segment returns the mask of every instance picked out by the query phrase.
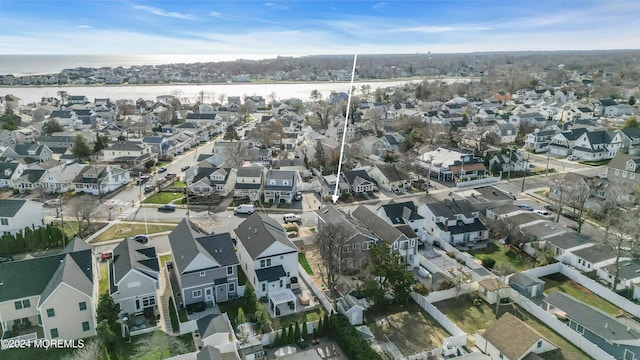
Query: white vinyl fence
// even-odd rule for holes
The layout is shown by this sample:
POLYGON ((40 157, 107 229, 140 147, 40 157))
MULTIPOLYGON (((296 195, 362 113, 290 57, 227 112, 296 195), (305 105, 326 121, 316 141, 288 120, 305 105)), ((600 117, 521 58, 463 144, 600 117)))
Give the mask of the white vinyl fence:
POLYGON ((455 323, 450 320, 438 309, 428 301, 426 297, 416 293, 411 293, 411 298, 453 336, 443 339, 443 344, 449 343, 458 346, 466 346, 466 338, 467 334, 458 327, 455 323))
POLYGON ((332 304, 326 296, 323 291, 318 288, 308 274, 307 274, 305 269, 298 263, 298 271, 299 275, 308 287, 320 301, 324 307, 330 314, 335 312, 332 304))

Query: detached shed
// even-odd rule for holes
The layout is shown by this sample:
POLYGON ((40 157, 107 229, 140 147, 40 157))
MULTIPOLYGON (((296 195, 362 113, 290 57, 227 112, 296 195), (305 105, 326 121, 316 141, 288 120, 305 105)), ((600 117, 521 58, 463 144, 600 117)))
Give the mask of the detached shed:
POLYGON ((364 311, 369 307, 365 299, 358 299, 351 295, 348 294, 343 297, 337 300, 337 306, 338 312, 344 314, 348 318, 351 325, 362 325, 364 322, 364 311))
POLYGON ((484 279, 478 282, 479 287, 478 292, 479 296, 490 304, 495 304, 500 299, 509 297, 507 291, 500 292, 501 289, 508 289, 509 285, 500 280, 496 278, 487 278, 489 279, 484 279))
POLYGON ((517 273, 509 278, 509 286, 527 298, 531 298, 543 295, 545 283, 539 279, 535 278, 523 273, 517 273))

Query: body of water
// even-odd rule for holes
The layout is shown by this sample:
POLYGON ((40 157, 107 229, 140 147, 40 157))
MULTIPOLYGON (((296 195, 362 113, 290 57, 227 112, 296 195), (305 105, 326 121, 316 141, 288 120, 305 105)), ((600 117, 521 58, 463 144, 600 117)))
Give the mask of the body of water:
MULTIPOLYGON (((275 93, 276 99, 300 98, 304 101, 310 100, 310 95, 312 91, 317 89, 326 100, 332 91, 349 92, 349 82, 315 82, 313 83, 274 83, 266 84, 244 83, 193 85, 148 85, 102 86, 85 86, 27 87, 0 87, 0 95, 12 94, 22 99, 23 104, 40 101, 42 97, 57 97, 57 91, 65 91, 70 95, 85 95, 91 102, 96 98, 109 98, 114 101, 120 99, 129 99, 136 100, 140 98, 152 100, 161 95, 174 95, 180 99, 193 102, 200 97, 200 91, 204 92, 204 99, 205 103, 218 102, 221 94, 228 96, 248 96, 257 95, 269 99, 270 94, 275 93)), ((354 82, 357 91, 355 95, 360 93, 359 89, 363 85, 371 85, 371 93, 377 88, 386 88, 405 84, 410 81, 383 81, 379 82, 354 82)), ((453 82, 462 79, 444 79, 453 82)), ((413 80, 409 82, 418 82, 421 80, 413 80)))

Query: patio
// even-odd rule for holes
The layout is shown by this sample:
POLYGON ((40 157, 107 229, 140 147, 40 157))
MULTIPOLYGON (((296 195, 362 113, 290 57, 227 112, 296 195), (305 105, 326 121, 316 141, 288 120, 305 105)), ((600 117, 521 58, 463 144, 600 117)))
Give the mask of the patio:
POLYGON ((122 319, 123 323, 127 325, 131 333, 131 335, 135 335, 159 328, 159 319, 158 310, 156 306, 147 308, 142 312, 137 313, 133 314, 123 314, 122 319))

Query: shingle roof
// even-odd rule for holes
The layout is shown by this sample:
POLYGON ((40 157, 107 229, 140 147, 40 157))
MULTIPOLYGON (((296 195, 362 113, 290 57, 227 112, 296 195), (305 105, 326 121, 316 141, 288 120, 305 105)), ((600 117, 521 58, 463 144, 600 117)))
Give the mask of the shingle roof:
POLYGON ((137 270, 153 279, 157 279, 159 268, 158 261, 154 247, 146 247, 131 238, 127 238, 116 246, 113 251, 113 258, 109 265, 110 269, 109 275, 110 277, 111 293, 117 291, 117 283, 132 270, 137 270))
POLYGON ((494 291, 499 289, 508 288, 510 287, 505 283, 499 279, 495 278, 488 278, 482 280, 478 282, 478 284, 489 291, 494 291))
POLYGON ((506 313, 501 317, 488 329, 481 335, 509 359, 519 359, 542 338, 549 342, 539 332, 509 313, 506 313))
POLYGON ((415 204, 411 200, 406 202, 396 203, 391 203, 381 206, 386 215, 390 220, 394 224, 403 224, 405 223, 404 219, 413 220, 419 220, 424 218, 416 212, 416 208, 415 204))
MULTIPOLYGON (((71 254, 68 254, 60 260, 58 267, 45 288, 42 292, 40 299, 39 306, 43 304, 59 285, 63 283, 68 285, 81 292, 89 297, 92 297, 93 289, 93 283, 92 279, 86 275, 91 274, 91 265, 88 265, 84 268, 80 268, 79 264, 74 260, 71 254)), ((87 251, 91 254, 91 250, 84 250, 87 251)))
POLYGON ((444 223, 438 222, 437 224, 440 229, 444 231, 445 229, 453 235, 484 230, 487 230, 487 228, 481 220, 475 217, 473 223, 468 224, 461 221, 458 221, 457 225, 452 225, 445 227, 444 223))
POLYGON ((380 171, 388 180, 392 182, 409 180, 410 178, 408 172, 404 168, 399 166, 395 164, 376 164, 376 166, 380 171))
POLYGON ((574 251, 573 252, 574 255, 583 259, 591 263, 597 263, 599 262, 617 257, 612 246, 601 244, 596 244, 596 245, 574 251))
POLYGON ((343 171, 343 173, 342 173, 344 177, 350 185, 355 185, 356 183, 360 183, 363 181, 361 180, 367 181, 371 183, 375 183, 374 182, 365 170, 352 170, 350 171, 343 171), (357 180, 358 178, 362 179, 358 181, 357 180))
POLYGON ((573 232, 567 232, 565 233, 548 238, 545 241, 549 242, 559 248, 564 249, 571 249, 571 248, 586 244, 592 244, 591 240, 583 235, 573 232))
POLYGON ((440 201, 427 203, 425 204, 431 211, 435 216, 440 216, 451 219, 454 219, 456 214, 462 214, 468 218, 474 217, 472 213, 477 212, 471 203, 467 200, 454 200, 452 201, 440 201))
POLYGON ((278 242, 289 248, 292 251, 298 251, 294 244, 288 239, 284 230, 280 224, 274 219, 262 213, 255 212, 242 222, 235 231, 238 238, 249 254, 254 260, 260 257, 261 254, 274 243, 278 242))
POLYGON ((10 179, 15 171, 19 165, 19 163, 15 162, 0 162, 0 179, 10 179))
POLYGON ((381 219, 374 213, 363 205, 361 205, 353 211, 352 216, 357 220, 365 227, 369 229, 381 239, 386 241, 392 245, 397 240, 402 238, 406 240, 406 236, 400 231, 381 219))
MULTIPOLYGON (((352 217, 340 210, 330 205, 328 205, 314 212, 321 222, 328 224, 333 224, 348 225, 341 228, 346 232, 344 241, 350 243, 357 243, 366 241, 377 240, 376 235, 369 229, 363 226, 352 217)), ((321 227, 322 223, 318 226, 321 227)))
POLYGON ((239 167, 237 173, 237 177, 261 177, 262 175, 263 169, 262 167, 254 166, 246 166, 244 167, 239 167))
POLYGON ((607 165, 608 168, 624 170, 627 170, 627 162, 632 159, 636 165, 635 172, 640 174, 640 155, 636 155, 634 156, 622 153, 618 153, 607 165))
POLYGON ((125 141, 117 141, 109 146, 107 150, 126 151, 139 151, 145 147, 145 145, 139 142, 125 141))
POLYGON ((544 284, 544 282, 536 278, 530 276, 524 273, 516 273, 509 278, 509 283, 514 283, 524 288, 530 287, 531 286, 540 284, 544 284))
POLYGON ((18 199, 0 199, 0 217, 10 218, 16 215, 16 214, 23 206, 26 202, 26 200, 18 199))
MULTIPOLYGON (((223 314, 214 315, 210 314, 205 316, 201 318, 196 321, 196 325, 202 339, 205 339, 215 334, 226 333, 230 334, 234 330, 231 329, 227 313, 221 313, 223 314)), ((230 338, 229 341, 233 341, 230 338)))
POLYGON ((259 282, 267 281, 268 282, 273 282, 278 280, 281 278, 286 276, 286 273, 282 265, 277 265, 272 267, 257 269, 256 268, 255 272, 259 282))
POLYGON ((640 347, 640 329, 633 327, 628 324, 623 324, 613 317, 576 299, 569 295, 559 291, 555 291, 545 298, 544 302, 549 304, 563 311, 569 319, 583 326, 590 331, 604 339, 611 342, 628 341, 634 341, 640 347))

